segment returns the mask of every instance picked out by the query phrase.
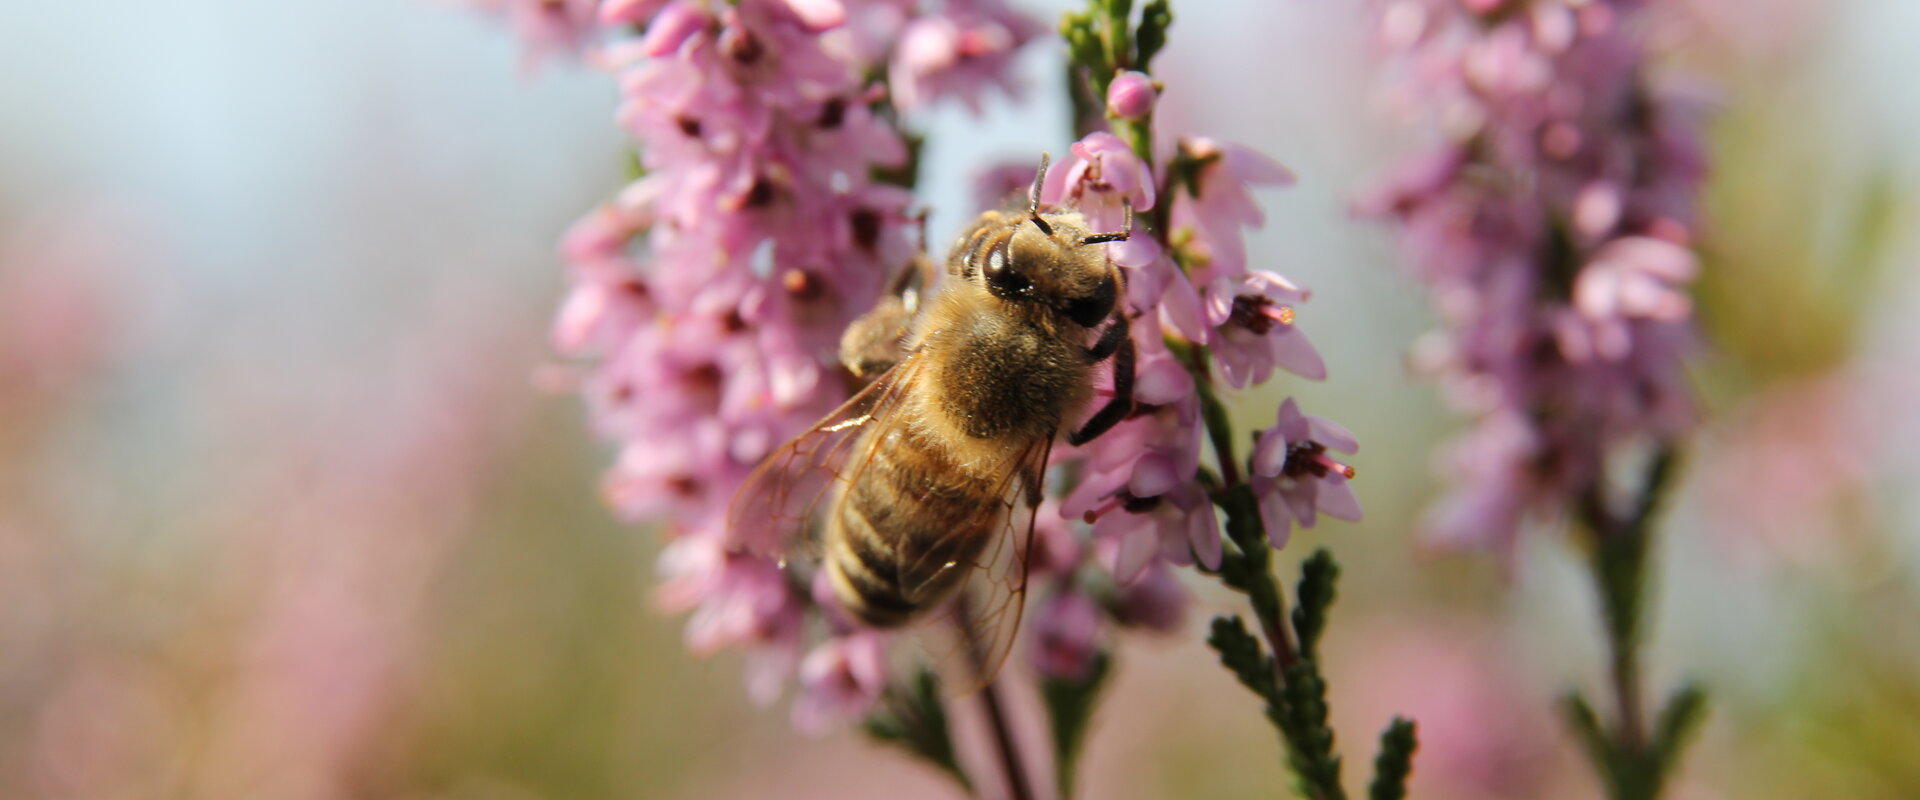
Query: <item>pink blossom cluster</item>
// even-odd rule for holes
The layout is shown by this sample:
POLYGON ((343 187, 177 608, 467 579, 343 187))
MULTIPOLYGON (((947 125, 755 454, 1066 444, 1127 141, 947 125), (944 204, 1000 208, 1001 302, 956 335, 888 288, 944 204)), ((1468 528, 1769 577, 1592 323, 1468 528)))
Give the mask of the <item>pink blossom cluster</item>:
MULTIPOLYGON (((1090 553, 1058 544, 1063 535, 1043 528, 1035 579, 1055 586, 1036 614, 1034 658, 1044 673, 1075 675, 1090 659, 1101 621, 1075 577, 1083 559, 1099 563, 1118 588, 1108 608, 1120 624, 1162 629, 1179 625, 1184 597, 1169 565, 1221 566, 1221 522, 1201 470, 1204 429, 1199 379, 1241 388, 1265 382, 1279 368, 1316 381, 1327 375, 1322 358, 1295 325, 1294 305, 1308 299, 1308 292, 1275 272, 1249 269, 1243 234, 1265 222, 1250 193, 1255 186, 1288 186, 1295 179, 1284 167, 1244 147, 1198 138, 1182 139, 1167 166, 1154 168, 1111 131, 1096 131, 1071 146, 1071 157, 1048 173, 1040 201, 1080 209, 1095 231, 1120 230, 1131 218, 1164 220, 1166 232, 1136 227, 1130 239, 1105 245, 1126 276, 1132 337, 1137 353, 1134 414, 1111 431, 1056 460, 1077 462, 1078 481, 1059 505, 1063 517, 1092 522, 1090 553), (1217 369, 1197 370, 1208 356, 1217 369)), ((1326 456, 1328 447, 1351 454, 1358 446, 1351 434, 1330 421, 1301 414, 1291 398, 1281 408, 1275 426, 1261 433, 1247 470, 1271 544, 1282 547, 1295 523, 1311 527, 1319 512, 1356 521, 1362 512, 1348 482, 1352 470, 1326 456)), ((1155 90, 1137 73, 1124 73, 1111 82, 1109 115, 1123 119, 1147 118, 1155 90)))
POLYGON ((551 57, 578 57, 592 48, 600 33, 602 0, 462 0, 463 4, 505 17, 525 47, 525 66, 532 67, 551 57))
POLYGON ((1438 544, 1489 547, 1507 552, 1528 517, 1552 517, 1601 480, 1606 460, 1625 445, 1669 440, 1687 428, 1694 417, 1680 361, 1691 340, 1689 286, 1698 268, 1689 246, 1703 166, 1695 103, 1649 86, 1641 2, 1618 0, 1393 0, 1381 6, 1380 35, 1404 68, 1400 89, 1440 122, 1446 141, 1415 159, 1359 205, 1364 212, 1397 220, 1412 269, 1429 287, 1446 329, 1418 346, 1415 362, 1443 374, 1452 399, 1478 417, 1475 427, 1446 452, 1444 470, 1458 486, 1430 515, 1427 533, 1438 544))
POLYGON ((796 726, 809 729, 866 711, 887 683, 878 637, 847 623, 774 559, 728 546, 725 518, 736 490, 759 461, 844 400, 851 384, 833 357, 846 324, 874 305, 889 279, 907 269, 920 247, 910 191, 878 177, 911 167, 899 110, 950 97, 972 104, 993 87, 1006 87, 1010 57, 1038 28, 996 0, 950 0, 925 13, 914 0, 611 0, 567 3, 510 3, 534 47, 571 42, 585 61, 610 71, 621 89, 617 121, 635 141, 641 174, 608 203, 577 222, 562 241, 571 287, 552 331, 557 349, 592 364, 580 384, 598 433, 621 448, 604 486, 610 502, 626 519, 663 522, 669 541, 659 561, 664 606, 691 613, 685 639, 697 654, 732 647, 748 651, 750 693, 769 701, 797 674, 796 726))

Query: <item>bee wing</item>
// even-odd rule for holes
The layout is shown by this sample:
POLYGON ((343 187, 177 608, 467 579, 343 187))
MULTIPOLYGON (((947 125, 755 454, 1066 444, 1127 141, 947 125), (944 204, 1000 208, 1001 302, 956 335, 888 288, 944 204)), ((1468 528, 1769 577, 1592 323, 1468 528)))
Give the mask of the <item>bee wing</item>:
POLYGON ((728 510, 727 543, 730 548, 770 556, 780 556, 809 541, 807 532, 822 500, 852 481, 868 460, 852 452, 861 433, 889 419, 924 360, 914 351, 804 433, 767 456, 738 489, 728 510))
POLYGON ((1033 529, 1053 436, 1048 436, 1010 455, 999 491, 998 531, 945 611, 921 626, 922 647, 931 656, 945 693, 956 697, 972 694, 992 682, 1013 647, 1024 610, 1033 529))

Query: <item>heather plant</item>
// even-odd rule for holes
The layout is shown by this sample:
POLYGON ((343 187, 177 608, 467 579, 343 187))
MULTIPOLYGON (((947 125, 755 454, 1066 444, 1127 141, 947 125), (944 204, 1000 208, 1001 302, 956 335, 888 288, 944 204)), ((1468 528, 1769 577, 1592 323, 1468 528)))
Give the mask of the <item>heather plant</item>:
POLYGON ((1361 211, 1397 222, 1410 269, 1429 289, 1443 326, 1417 347, 1415 361, 1436 375, 1475 426, 1444 453, 1454 490, 1428 516, 1424 535, 1439 546, 1487 548, 1510 560, 1528 523, 1570 521, 1587 556, 1604 617, 1612 714, 1606 724, 1583 695, 1570 693, 1564 703, 1569 722, 1614 799, 1656 797, 1705 705, 1700 688, 1682 687, 1649 717, 1641 668, 1648 570, 1661 500, 1671 485, 1681 448, 1697 419, 1682 359, 1695 339, 1688 287, 1699 269, 1692 249, 1704 162, 1695 100, 1654 83, 1645 42, 1649 21, 1641 2, 1394 0, 1379 7, 1379 35, 1402 68, 1397 87, 1411 109, 1437 121, 1445 138, 1360 202, 1361 211))

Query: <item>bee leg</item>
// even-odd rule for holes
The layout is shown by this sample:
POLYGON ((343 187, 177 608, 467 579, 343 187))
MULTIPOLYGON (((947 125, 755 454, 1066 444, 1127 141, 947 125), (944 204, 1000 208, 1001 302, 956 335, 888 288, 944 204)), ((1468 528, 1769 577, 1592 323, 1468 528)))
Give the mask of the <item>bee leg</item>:
POLYGON ((889 369, 903 357, 912 312, 901 297, 890 296, 881 300, 875 308, 852 323, 843 333, 840 345, 840 359, 843 365, 857 377, 871 377, 889 369))
POLYGON ((1023 477, 1025 499, 1029 505, 1036 507, 1045 499, 1042 492, 1044 480, 1044 472, 1037 470, 1033 470, 1023 477))
POLYGON ((1123 343, 1130 343, 1130 324, 1124 313, 1116 313, 1113 317, 1113 324, 1103 331, 1101 336, 1087 352, 1089 362, 1096 363, 1114 355, 1123 343))
POLYGON ((1129 335, 1129 325, 1125 315, 1117 315, 1114 322, 1088 352, 1089 357, 1097 361, 1111 356, 1113 360, 1114 397, 1077 431, 1071 432, 1068 437, 1069 444, 1078 446, 1103 434, 1115 426, 1132 412, 1136 352, 1134 344, 1129 335))

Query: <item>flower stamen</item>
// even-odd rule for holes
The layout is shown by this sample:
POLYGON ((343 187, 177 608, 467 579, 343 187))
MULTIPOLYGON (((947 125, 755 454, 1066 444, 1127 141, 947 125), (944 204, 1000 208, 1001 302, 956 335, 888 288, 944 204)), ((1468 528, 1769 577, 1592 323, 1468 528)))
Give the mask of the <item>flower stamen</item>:
POLYGON ((1295 311, 1290 305, 1278 304, 1268 297, 1257 295, 1239 295, 1234 298, 1228 322, 1247 329, 1258 335, 1266 335, 1276 324, 1286 327, 1292 326, 1295 318, 1295 311))

